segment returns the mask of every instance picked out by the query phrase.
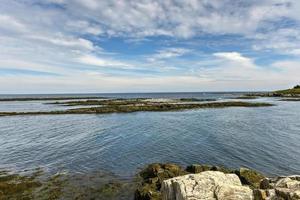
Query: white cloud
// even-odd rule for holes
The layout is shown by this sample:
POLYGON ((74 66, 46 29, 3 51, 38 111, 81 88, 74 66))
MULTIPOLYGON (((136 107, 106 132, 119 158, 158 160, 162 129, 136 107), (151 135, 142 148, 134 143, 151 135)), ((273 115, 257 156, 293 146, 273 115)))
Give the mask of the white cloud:
POLYGON ((81 33, 86 33, 94 35, 99 35, 103 33, 103 31, 100 26, 93 25, 91 24, 87 21, 80 20, 74 21, 70 20, 72 21, 67 22, 66 25, 70 30, 77 32, 83 34, 81 33))
POLYGON ((131 69, 134 67, 131 65, 123 62, 107 59, 101 58, 91 55, 85 55, 78 58, 78 60, 79 62, 84 64, 97 66, 104 67, 113 67, 127 69, 131 69))
MULTIPOLYGON (((116 0, 108 1, 86 0, 48 0, 41 3, 37 0, 26 1, 16 0, 0 5, 0 69, 13 68, 62 74, 64 77, 31 78, 20 76, 16 78, 8 77, 1 79, 2 91, 4 86, 17 89, 13 81, 23 85, 28 89, 38 87, 48 88, 54 90, 62 85, 66 86, 65 91, 75 88, 87 89, 91 88, 96 91, 120 91, 124 88, 132 87, 132 90, 184 90, 216 90, 224 88, 240 89, 245 88, 262 88, 269 85, 278 86, 294 82, 299 76, 299 62, 296 58, 299 54, 300 32, 299 26, 300 18, 300 0, 255 0, 251 1, 217 0, 187 0, 183 1, 171 0, 132 0, 122 1, 116 0), (242 43, 246 39, 250 41, 254 51, 266 51, 292 55, 295 57, 293 62, 276 62, 267 66, 257 66, 254 59, 241 54, 237 51, 247 52, 239 48, 226 52, 222 49, 223 41, 228 45, 242 43), (146 45, 153 41, 149 48, 160 48, 153 49, 156 53, 149 55, 143 54, 131 55, 132 51, 118 53, 117 45, 109 48, 117 52, 108 52, 101 48, 102 41, 115 40, 114 36, 121 40, 145 42, 146 45), (206 41, 197 40, 199 36, 209 36, 206 41), (95 83, 107 84, 106 88, 96 87, 95 83), (113 75, 108 73, 109 69, 120 70, 113 75), (185 58, 193 52, 193 60, 185 58), (213 41, 210 36, 215 37, 220 40, 213 41), (203 45, 205 42, 214 44, 210 45, 203 45), (217 52, 210 55, 205 51, 212 52, 217 52), (207 58, 197 55, 203 53, 207 58), (138 86, 134 85, 141 82, 145 83, 138 86), (155 44, 157 38, 162 40, 155 44), (173 40, 169 44, 168 38, 173 40), (228 35, 231 39, 225 40, 228 35)), ((134 46, 128 42, 129 49, 134 46)))
POLYGON ((201 33, 238 34, 249 35, 259 28, 265 26, 264 21, 277 20, 283 17, 288 17, 295 20, 299 20, 299 3, 295 0, 286 1, 279 0, 247 1, 249 2, 227 0, 221 1, 217 0, 205 1, 197 1, 193 0, 181 1, 166 1, 160 0, 150 1, 140 1, 136 0, 122 1, 112 1, 78 0, 74 2, 69 0, 64 3, 67 5, 67 11, 73 14, 99 23, 105 26, 107 34, 117 35, 144 36, 166 35, 185 38, 189 38, 201 33))
POLYGON ((191 52, 192 50, 184 48, 166 48, 164 49, 158 50, 157 53, 149 57, 148 56, 148 61, 153 62, 160 60, 174 58, 182 56, 191 52))
POLYGON ((26 36, 28 37, 35 40, 40 40, 42 41, 51 43, 55 45, 69 47, 73 48, 72 47, 81 49, 81 48, 89 50, 93 50, 94 48, 93 44, 91 41, 81 38, 66 37, 66 36, 59 34, 54 37, 52 36, 34 35, 26 36))
POLYGON ((213 55, 217 57, 225 59, 231 61, 235 62, 240 65, 243 66, 253 66, 253 61, 249 58, 241 55, 240 53, 236 52, 220 52, 218 53, 214 53, 213 55))
POLYGON ((26 30, 26 26, 23 24, 18 20, 11 16, 7 15, 1 15, 0 13, 0 32, 1 30, 1 29, 14 31, 15 32, 24 32, 26 30))
POLYGON ((298 55, 297 50, 298 52, 300 41, 300 29, 294 28, 282 28, 278 30, 273 32, 255 34, 254 37, 256 39, 256 43, 253 45, 253 49, 256 50, 269 50, 274 51, 278 53, 285 54, 298 55))

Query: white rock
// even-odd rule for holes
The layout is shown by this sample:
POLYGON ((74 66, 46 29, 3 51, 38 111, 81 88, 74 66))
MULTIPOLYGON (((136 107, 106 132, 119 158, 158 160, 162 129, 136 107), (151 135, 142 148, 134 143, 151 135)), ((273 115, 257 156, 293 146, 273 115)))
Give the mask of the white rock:
POLYGON ((252 190, 248 187, 242 185, 237 175, 233 174, 225 174, 221 172, 215 171, 207 171, 197 174, 191 174, 170 179, 163 182, 161 191, 162 191, 163 200, 245 200, 249 200, 253 199, 252 190))
POLYGON ((217 187, 215 191, 215 195, 216 199, 221 200, 252 200, 253 198, 252 190, 248 187, 243 186, 229 185, 223 184, 225 185, 217 186, 217 187))
POLYGON ((293 178, 292 176, 290 177, 282 178, 278 180, 275 184, 275 186, 276 196, 280 197, 284 199, 295 200, 299 200, 300 198, 300 182, 298 178, 294 178, 299 176, 294 176, 293 178))

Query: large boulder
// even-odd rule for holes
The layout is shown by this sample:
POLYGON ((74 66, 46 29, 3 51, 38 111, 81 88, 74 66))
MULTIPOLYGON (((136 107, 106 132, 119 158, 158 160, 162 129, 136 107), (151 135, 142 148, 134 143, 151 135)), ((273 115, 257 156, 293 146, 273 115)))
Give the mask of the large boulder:
POLYGON ((247 186, 242 186, 242 185, 238 176, 234 174, 224 174, 223 172, 213 171, 207 171, 196 174, 191 174, 183 176, 177 177, 167 180, 163 181, 161 191, 163 200, 210 200, 253 200, 253 195, 252 190, 247 186))

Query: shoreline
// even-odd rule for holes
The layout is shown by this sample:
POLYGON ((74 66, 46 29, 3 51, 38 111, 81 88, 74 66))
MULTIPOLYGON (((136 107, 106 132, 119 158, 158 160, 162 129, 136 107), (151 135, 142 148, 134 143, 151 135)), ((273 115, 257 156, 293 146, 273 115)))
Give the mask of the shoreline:
MULTIPOLYGON (((239 183, 238 189, 244 189, 258 200, 265 200, 269 198, 263 198, 271 195, 281 197, 288 197, 280 199, 298 199, 296 198, 288 198, 289 195, 293 197, 300 190, 300 176, 285 176, 267 177, 257 171, 242 167, 238 169, 231 169, 219 166, 200 164, 195 164, 189 165, 184 168, 180 165, 169 163, 153 163, 147 165, 142 169, 137 172, 135 177, 128 181, 122 180, 112 174, 106 173, 100 171, 89 174, 82 173, 78 174, 61 172, 48 176, 40 167, 29 171, 25 170, 23 173, 11 172, 7 170, 0 170, 0 198, 13 198, 48 199, 72 199, 77 198, 88 199, 92 198, 99 199, 120 199, 149 200, 161 200, 163 199, 170 200, 165 197, 173 192, 172 187, 169 183, 172 180, 174 185, 180 180, 183 184, 194 176, 199 181, 205 181, 223 177, 221 185, 228 184, 230 189, 229 181, 234 180, 228 176, 235 176, 239 183), (290 188, 284 185, 278 185, 284 181, 289 184, 299 184, 296 188, 290 188)), ((200 187, 201 191, 209 190, 205 187, 209 182, 206 183, 200 187)), ((177 195, 180 195, 180 190, 176 190, 177 195)), ((192 185, 186 185, 186 187, 192 187, 192 185)))

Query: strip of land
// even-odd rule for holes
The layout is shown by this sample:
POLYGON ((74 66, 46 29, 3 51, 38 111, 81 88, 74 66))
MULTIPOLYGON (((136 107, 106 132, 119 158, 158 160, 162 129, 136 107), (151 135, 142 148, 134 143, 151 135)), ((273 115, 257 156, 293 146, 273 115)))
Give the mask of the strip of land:
POLYGON ((298 85, 293 88, 284 90, 280 90, 271 92, 264 92, 252 93, 245 95, 251 97, 253 96, 260 97, 284 97, 295 98, 300 97, 300 86, 298 85))
POLYGON ((127 100, 123 101, 108 101, 111 103, 104 106, 71 109, 59 111, 49 111, 27 112, 0 112, 0 116, 4 116, 27 115, 49 115, 72 114, 97 114, 120 113, 127 113, 143 111, 143 112, 150 111, 154 112, 155 111, 174 111, 194 109, 213 108, 238 107, 259 107, 272 106, 274 105, 269 103, 255 102, 242 102, 238 101, 226 102, 220 102, 198 103, 169 103, 140 101, 140 100, 136 101, 127 100))
POLYGON ((25 98, 0 98, 0 102, 7 101, 42 101, 47 100, 51 101, 68 100, 72 100, 89 99, 104 99, 104 97, 40 97, 30 98, 32 97, 28 98, 27 97, 25 98))
POLYGON ((147 105, 151 105, 159 103, 161 104, 164 103, 196 103, 208 101, 216 101, 216 99, 202 99, 192 98, 172 99, 157 99, 139 98, 136 98, 132 99, 111 99, 99 100, 71 101, 67 101, 61 102, 63 101, 49 102, 44 104, 52 104, 66 106, 90 106, 97 105, 104 106, 125 105, 135 105, 139 104, 147 105))
POLYGON ((280 99, 280 101, 300 101, 300 98, 283 98, 285 99, 280 99))

